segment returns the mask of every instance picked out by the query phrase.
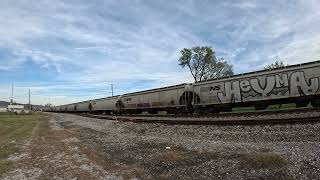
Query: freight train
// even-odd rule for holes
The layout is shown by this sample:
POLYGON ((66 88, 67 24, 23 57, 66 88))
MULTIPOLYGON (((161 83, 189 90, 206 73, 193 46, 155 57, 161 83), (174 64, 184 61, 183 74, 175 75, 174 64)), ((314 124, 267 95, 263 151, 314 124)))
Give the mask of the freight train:
POLYGON ((307 106, 310 102, 313 107, 320 107, 320 91, 319 87, 320 69, 320 61, 308 62, 310 63, 299 64, 268 70, 264 70, 252 72, 200 82, 192 83, 188 83, 165 87, 131 93, 115 96, 63 105, 54 107, 46 108, 45 111, 62 112, 85 112, 109 114, 118 114, 125 113, 138 114, 146 111, 152 114, 162 111, 178 114, 185 113, 200 113, 228 111, 235 107, 253 106, 258 110, 266 109, 268 105, 291 103, 295 103, 297 107, 307 106))

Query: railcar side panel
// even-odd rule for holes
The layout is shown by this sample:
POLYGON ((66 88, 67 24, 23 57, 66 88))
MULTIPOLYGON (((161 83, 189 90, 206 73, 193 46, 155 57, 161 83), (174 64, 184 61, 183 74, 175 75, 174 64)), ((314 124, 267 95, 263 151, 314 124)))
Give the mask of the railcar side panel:
POLYGON ((121 98, 124 104, 125 109, 146 108, 152 108, 167 107, 179 105, 179 99, 183 92, 183 87, 179 88, 169 89, 164 89, 160 91, 151 92, 147 93, 139 94, 127 95, 121 98))
POLYGON ((195 88, 200 97, 202 104, 217 104, 234 103, 258 101, 277 99, 284 98, 289 98, 313 95, 320 94, 319 87, 320 83, 319 79, 320 75, 320 65, 316 66, 297 69, 285 69, 282 71, 275 72, 271 71, 263 74, 253 75, 249 77, 215 82, 214 81, 199 85, 195 88))
POLYGON ((229 78, 191 84, 182 84, 174 86, 127 94, 120 96, 81 102, 68 105, 58 106, 52 110, 64 112, 67 111, 74 111, 83 112, 90 111, 89 103, 92 111, 98 111, 109 110, 118 111, 123 109, 141 109, 154 108, 159 109, 169 107, 177 107, 181 105, 190 106, 190 102, 194 105, 202 106, 207 105, 232 104, 242 103, 237 105, 257 104, 261 101, 268 102, 286 102, 291 100, 297 104, 299 104, 293 100, 298 99, 308 103, 314 95, 320 96, 320 61, 297 65, 287 66, 286 68, 267 71, 252 72, 240 75, 236 75, 229 78))
POLYGON ((77 111, 82 112, 89 111, 89 102, 81 102, 77 104, 77 111))
POLYGON ((107 111, 116 110, 116 107, 117 97, 110 97, 112 98, 101 99, 95 100, 93 104, 94 104, 94 105, 92 110, 95 111, 107 111))

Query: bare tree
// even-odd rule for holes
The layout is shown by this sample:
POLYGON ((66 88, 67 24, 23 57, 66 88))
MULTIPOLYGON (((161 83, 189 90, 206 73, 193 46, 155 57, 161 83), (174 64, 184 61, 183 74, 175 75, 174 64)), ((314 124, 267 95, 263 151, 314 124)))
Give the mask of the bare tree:
POLYGON ((53 107, 53 105, 49 103, 45 104, 45 107, 53 107))
POLYGON ((183 67, 183 68, 187 66, 189 69, 196 83, 197 82, 198 82, 214 78, 218 78, 224 76, 229 76, 234 74, 232 65, 229 65, 223 58, 217 59, 214 52, 211 47, 207 47, 206 46, 202 47, 194 47, 190 49, 189 48, 185 48, 181 50, 181 56, 179 59, 179 65, 183 67))
MULTIPOLYGON (((274 63, 270 63, 272 64, 266 66, 265 69, 268 70, 276 69, 285 67, 286 66, 283 62, 282 60, 281 62, 280 58, 278 61, 277 59, 274 63)), ((280 110, 282 108, 282 104, 280 103, 278 107, 280 110)))

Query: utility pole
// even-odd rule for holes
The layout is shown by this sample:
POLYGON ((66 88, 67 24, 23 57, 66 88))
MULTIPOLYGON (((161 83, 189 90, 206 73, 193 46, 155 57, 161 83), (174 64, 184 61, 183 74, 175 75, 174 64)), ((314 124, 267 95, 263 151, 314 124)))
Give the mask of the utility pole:
POLYGON ((112 98, 113 96, 113 90, 114 84, 110 84, 111 88, 112 98))
POLYGON ((12 105, 13 103, 13 83, 12 85, 11 98, 10 104, 12 105))
POLYGON ((30 89, 29 90, 29 114, 31 111, 31 98, 30 95, 31 97, 30 89))

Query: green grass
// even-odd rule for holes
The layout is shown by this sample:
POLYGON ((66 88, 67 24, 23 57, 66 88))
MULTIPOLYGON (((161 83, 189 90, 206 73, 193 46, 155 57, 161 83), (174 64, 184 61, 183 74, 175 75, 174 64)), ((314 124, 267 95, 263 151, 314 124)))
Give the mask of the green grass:
POLYGON ((295 103, 291 103, 289 104, 283 104, 279 105, 279 104, 267 106, 269 107, 265 110, 272 110, 287 109, 296 108, 296 107, 295 103))
POLYGON ((15 113, 7 112, 0 112, 0 115, 13 115, 15 113))
MULTIPOLYGON (((287 109, 296 108, 296 105, 293 103, 289 103, 291 104, 284 104, 280 105, 276 104, 277 105, 272 105, 268 106, 265 110, 262 111, 274 111, 283 110, 287 109)), ((252 112, 256 111, 254 107, 252 106, 250 107, 237 107, 232 109, 232 112, 252 112)))
POLYGON ((232 112, 250 112, 255 111, 255 108, 253 107, 235 107, 237 108, 232 108, 232 112))
POLYGON ((0 113, 0 176, 12 168, 14 164, 7 160, 10 155, 19 152, 19 148, 16 143, 18 142, 22 142, 31 138, 31 136, 35 136, 42 135, 42 133, 45 133, 48 128, 48 124, 47 117, 43 114, 38 113, 25 115, 17 115, 9 113, 0 113))

